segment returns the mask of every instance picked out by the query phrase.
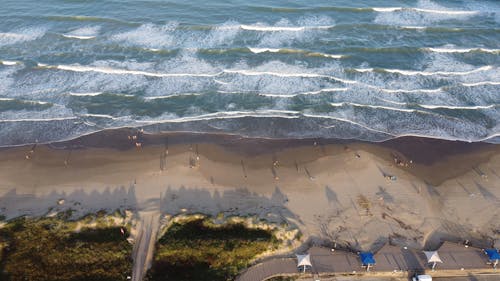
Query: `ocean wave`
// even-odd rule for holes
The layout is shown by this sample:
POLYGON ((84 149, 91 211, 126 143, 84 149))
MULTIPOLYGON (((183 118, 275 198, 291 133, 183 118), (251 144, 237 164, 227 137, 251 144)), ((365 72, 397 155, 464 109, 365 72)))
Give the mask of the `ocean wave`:
POLYGON ((127 25, 138 25, 136 24, 138 23, 134 22, 125 21, 113 18, 106 17, 86 16, 79 15, 71 16, 66 16, 51 15, 44 17, 47 19, 51 21, 60 21, 81 22, 104 22, 117 23, 127 25))
POLYGON ((75 39, 86 40, 93 39, 97 36, 92 36, 76 35, 66 34, 62 34, 63 37, 75 39))
POLYGON ((428 109, 442 109, 461 110, 474 110, 489 109, 496 108, 500 105, 496 104, 486 105, 465 106, 461 106, 443 105, 432 105, 418 104, 419 107, 422 107, 428 109))
MULTIPOLYGON (((174 132, 217 133, 229 133, 247 137, 270 138, 304 138, 319 137, 343 139, 354 139, 377 142, 399 137, 410 136, 433 138, 449 140, 472 141, 494 141, 499 134, 480 132, 473 136, 455 135, 448 133, 454 131, 452 127, 444 131, 439 131, 439 121, 436 128, 429 128, 420 132, 415 132, 410 129, 406 131, 400 129, 393 132, 382 126, 366 123, 362 120, 358 120, 343 116, 336 116, 288 110, 256 110, 252 111, 231 111, 205 114, 183 117, 170 116, 166 118, 132 120, 127 119, 125 123, 114 121, 122 117, 108 116, 104 114, 82 114, 78 117, 72 117, 37 119, 0 120, 2 128, 11 128, 4 125, 11 122, 24 124, 15 128, 27 128, 31 126, 44 129, 47 123, 69 121, 73 124, 81 124, 85 128, 74 131, 58 132, 57 136, 46 135, 35 132, 34 136, 23 136, 23 144, 35 142, 35 134, 38 139, 37 143, 69 140, 84 135, 95 132, 96 125, 82 120, 87 118, 110 119, 113 124, 123 124, 110 128, 114 129, 135 127, 142 128, 148 133, 174 132), (248 131, 241 129, 249 126, 259 128, 264 124, 268 124, 271 120, 286 127, 304 128, 293 132, 288 129, 278 129, 272 133, 266 130, 248 131)), ((12 139, 7 135, 0 135, 0 145, 20 145, 19 140, 12 144, 12 139)), ((471 129, 461 128, 462 133, 471 129)), ((68 129, 72 127, 62 127, 68 129)))
POLYGON ((390 13, 404 11, 410 11, 424 13, 438 14, 451 15, 472 15, 480 13, 478 11, 474 11, 452 10, 438 10, 421 8, 403 7, 375 7, 370 9, 376 12, 386 13, 390 13))
POLYGON ((248 47, 248 50, 253 53, 258 54, 267 52, 272 53, 293 54, 303 54, 307 56, 313 56, 329 58, 339 59, 343 57, 342 55, 338 55, 322 53, 298 49, 284 48, 264 48, 252 47, 248 47))
POLYGON ((437 75, 450 76, 458 76, 467 75, 479 72, 487 71, 493 69, 494 67, 490 65, 484 66, 468 71, 424 71, 404 70, 398 69, 374 68, 357 68, 353 70, 361 73, 368 72, 381 72, 394 73, 402 75, 412 76, 416 75, 429 76, 437 75))
POLYGON ((275 110, 269 109, 271 110, 240 111, 227 111, 212 113, 205 114, 194 116, 180 117, 168 119, 140 120, 140 119, 135 122, 142 123, 150 124, 167 123, 180 123, 198 121, 202 121, 222 119, 233 119, 249 117, 258 118, 283 118, 296 119, 300 117, 300 111, 282 110, 275 110))
POLYGON ((151 77, 199 77, 210 78, 217 77, 223 74, 235 74, 247 76, 265 76, 288 77, 311 78, 323 78, 330 79, 349 84, 357 83, 357 81, 350 80, 323 74, 313 73, 290 73, 274 71, 261 71, 241 69, 225 69, 215 73, 162 73, 137 70, 122 69, 102 66, 85 66, 77 64, 73 65, 50 65, 38 63, 38 68, 53 69, 76 72, 94 72, 113 75, 135 75, 151 77))
POLYGON ((180 93, 176 94, 161 96, 148 96, 144 97, 144 100, 148 101, 162 99, 166 99, 179 97, 186 96, 199 96, 202 94, 198 93, 180 93))
POLYGON ((0 97, 0 102, 15 102, 27 104, 38 105, 50 105, 51 103, 45 101, 29 100, 25 100, 13 98, 10 98, 0 97))
POLYGON ((9 32, 0 32, 0 46, 10 45, 20 43, 31 41, 35 40, 45 35, 46 29, 41 27, 35 28, 27 28, 16 30, 9 32))
POLYGON ((44 118, 30 118, 10 119, 0 119, 0 123, 12 123, 31 122, 45 122, 56 121, 75 120, 79 118, 75 116, 71 116, 69 117, 64 117, 44 118))
POLYGON ((7 66, 13 66, 19 64, 19 62, 15 61, 4 60, 0 60, 0 64, 7 66))
POLYGON ((461 83, 461 85, 468 87, 481 86, 490 85, 495 86, 500 85, 500 82, 494 81, 479 81, 481 82, 465 83, 461 83))
POLYGON ((324 29, 329 29, 334 27, 334 25, 318 26, 275 26, 253 25, 240 25, 239 28, 243 30, 253 31, 270 32, 295 32, 307 30, 324 29))
POLYGON ((137 70, 120 69, 108 67, 90 66, 85 66, 76 64, 74 65, 48 65, 38 63, 39 68, 56 69, 75 72, 94 72, 106 74, 119 75, 136 75, 152 77, 214 77, 219 75, 219 73, 212 74, 198 73, 160 73, 137 70))
POLYGON ((78 117, 97 118, 111 119, 114 120, 120 119, 120 118, 105 114, 92 114, 86 113, 84 114, 79 114, 77 115, 78 117))
POLYGON ((424 50, 427 50, 432 52, 441 53, 462 53, 475 52, 494 53, 500 53, 500 49, 496 49, 478 48, 424 48, 424 50))
POLYGON ((376 87, 378 90, 389 93, 439 93, 443 91, 443 89, 442 88, 432 89, 394 89, 380 88, 376 87))
POLYGON ((258 93, 258 95, 268 97, 269 97, 290 98, 298 96, 316 95, 328 92, 341 92, 349 90, 349 88, 324 88, 326 89, 321 89, 316 91, 312 91, 304 92, 289 94, 267 93, 258 93))
POLYGON ((403 26, 428 26, 434 23, 446 20, 451 20, 464 19, 479 14, 479 11, 459 10, 451 10, 443 6, 441 6, 429 0, 421 0, 417 2, 416 7, 395 7, 373 8, 378 14, 373 22, 380 24, 403 26))
POLYGON ((78 93, 70 92, 69 95, 72 96, 80 97, 91 96, 96 96, 101 95, 104 93, 102 92, 98 92, 82 93, 78 93))
MULTIPOLYGON (((341 102, 339 103, 331 103, 329 104, 333 107, 337 107, 350 106, 366 108, 377 109, 389 110, 394 111, 404 112, 408 113, 419 112, 418 110, 412 109, 408 109, 398 108, 386 106, 377 105, 361 104, 349 102, 341 102)), ((424 112, 420 111, 420 112, 425 113, 427 112, 424 112)))
POLYGON ((479 13, 479 11, 457 10, 451 10, 442 8, 440 9, 430 9, 414 7, 401 7, 403 6, 395 7, 358 7, 336 6, 305 7, 303 8, 279 7, 258 6, 250 7, 256 10, 263 11, 274 12, 272 13, 280 12, 287 13, 310 12, 335 11, 339 12, 368 13, 374 12, 381 13, 391 13, 404 11, 426 13, 436 14, 459 15, 469 15, 479 13))

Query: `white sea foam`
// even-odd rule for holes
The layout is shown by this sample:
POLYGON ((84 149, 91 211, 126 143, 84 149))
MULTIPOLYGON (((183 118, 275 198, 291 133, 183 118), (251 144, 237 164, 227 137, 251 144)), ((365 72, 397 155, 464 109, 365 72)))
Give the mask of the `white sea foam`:
POLYGON ((136 29, 113 35, 110 39, 117 41, 124 42, 133 45, 141 46, 156 51, 161 49, 176 48, 181 48, 184 50, 194 50, 200 48, 207 48, 229 44, 239 32, 238 24, 234 22, 230 21, 220 25, 214 26, 207 32, 179 28, 179 23, 175 22, 170 22, 165 25, 158 25, 150 23, 142 25, 136 29))
POLYGON ((111 119, 115 120, 120 118, 118 118, 110 115, 104 114, 91 114, 88 113, 84 114, 79 114, 78 116, 83 117, 100 118, 111 119))
POLYGON ((385 102, 393 104, 406 106, 407 104, 408 103, 402 102, 398 102, 390 100, 389 100, 382 98, 378 97, 376 98, 385 102))
POLYGON ((70 38, 78 39, 83 40, 87 40, 95 38, 97 36, 91 36, 79 35, 63 34, 62 35, 63 37, 70 38))
POLYGON ((383 7, 375 8, 377 7, 371 9, 375 10, 373 11, 380 12, 391 12, 408 11, 412 11, 426 13, 440 14, 451 15, 471 15, 476 14, 479 12, 475 11, 451 10, 442 10, 426 9, 422 8, 400 7, 383 7))
POLYGON ((244 30, 258 31, 265 32, 295 32, 308 30, 321 29, 329 29, 335 26, 331 25, 319 26, 274 26, 252 25, 240 25, 240 28, 244 30))
POLYGON ((16 100, 23 103, 37 104, 42 105, 49 104, 49 103, 44 101, 28 100, 20 100, 12 98, 0 98, 0 101, 16 101, 16 100))
POLYGON ((460 83, 464 86, 469 87, 479 86, 490 85, 497 86, 495 85, 500 85, 500 82, 494 81, 480 81, 482 82, 466 83, 460 83))
POLYGON ((381 91, 389 93, 438 93, 444 91, 440 88, 434 89, 393 89, 380 88, 373 86, 369 85, 381 91))
MULTIPOLYGON (((94 72, 107 74, 118 75, 136 75, 154 77, 213 77, 219 75, 218 73, 213 74, 197 73, 160 73, 137 70, 119 69, 117 68, 93 66, 85 66, 76 64, 74 65, 63 65, 49 66, 45 65, 44 67, 76 72, 94 72)), ((43 66, 40 63, 39 66, 43 66)))
POLYGON ((485 105, 469 106, 461 106, 441 105, 427 105, 419 104, 419 106, 424 108, 431 109, 444 109, 463 110, 470 110, 489 109, 498 107, 498 104, 485 105))
POLYGON ((4 33, 0 32, 0 46, 8 45, 25 42, 35 40, 41 37, 45 34, 46 30, 45 28, 38 27, 36 28, 27 28, 16 30, 14 30, 10 32, 6 32, 4 33))
POLYGON ((403 7, 375 7, 371 9, 375 11, 378 12, 393 12, 403 10, 403 7))
POLYGON ((415 11, 427 13, 441 14, 450 15, 473 15, 479 13, 476 11, 471 11, 453 10, 434 10, 430 9, 414 8, 415 11))
POLYGON ((244 75, 249 76, 258 76, 265 75, 281 77, 290 77, 311 78, 331 78, 336 79, 332 77, 332 76, 314 73, 289 73, 281 72, 267 71, 263 71, 247 70, 243 69, 237 70, 239 69, 227 69, 222 71, 226 73, 231 73, 244 75))
POLYGON ((346 102, 342 102, 340 103, 330 103, 331 106, 336 107, 341 107, 347 105, 358 107, 370 108, 375 109, 381 109, 394 111, 407 112, 417 112, 417 110, 413 109, 407 109, 391 107, 378 105, 358 104, 359 103, 346 102))
MULTIPOLYGON (((493 69, 493 66, 487 65, 489 66, 484 66, 468 71, 454 71, 456 72, 450 71, 415 71, 411 70, 389 69, 378 69, 384 72, 401 74, 402 75, 406 75, 410 76, 415 75, 429 76, 436 75, 443 75, 447 76, 456 75, 467 75, 479 72, 486 71, 493 69)), ((355 69, 358 72, 373 72, 377 69, 371 68, 359 68, 355 69)))
POLYGON ((165 119, 141 120, 137 120, 138 123, 146 123, 150 124, 163 123, 177 123, 198 121, 202 121, 222 119, 232 119, 248 117, 262 118, 266 118, 273 117, 295 119, 300 117, 300 112, 296 111, 282 110, 257 110, 255 111, 230 111, 211 113, 194 116, 179 117, 175 118, 165 119))
POLYGON ((97 96, 103 94, 102 92, 98 92, 82 93, 78 93, 70 92, 69 95, 72 96, 80 96, 78 97, 85 96, 97 96))
POLYGON ((249 47, 248 49, 253 53, 257 53, 255 54, 267 52, 276 53, 283 49, 275 48, 255 48, 249 47))
POLYGON ((326 119, 330 119, 347 123, 355 125, 370 131, 389 135, 393 135, 385 131, 379 130, 376 129, 360 123, 358 122, 353 121, 346 118, 332 116, 326 115, 318 115, 306 113, 301 114, 306 117, 315 118, 326 119))
POLYGON ((78 119, 78 117, 72 116, 70 117, 65 117, 45 118, 30 118, 10 119, 0 119, 0 122, 12 122, 10 123, 19 122, 43 122, 58 121, 73 120, 78 119))
POLYGON ((74 30, 68 33, 64 34, 62 34, 64 37, 85 40, 91 39, 95 38, 98 34, 101 28, 100 26, 86 26, 74 30))
POLYGON ((400 28, 406 29, 419 30, 423 30, 427 28, 428 27, 422 26, 403 26, 400 28))
POLYGON ((301 93, 299 94, 306 95, 313 95, 320 94, 326 92, 341 92, 349 90, 349 88, 345 88, 346 87, 342 88, 326 88, 316 91, 312 91, 301 93))
POLYGON ((416 7, 398 7, 374 8, 373 10, 380 13, 375 17, 375 23, 381 24, 403 26, 428 26, 436 22, 444 20, 460 18, 465 18, 473 16, 479 13, 478 11, 462 10, 452 10, 428 0, 421 0, 417 2, 416 7))
POLYGON ((175 22, 171 22, 165 25, 160 26, 149 23, 150 24, 144 24, 137 28, 129 31, 113 35, 111 38, 113 40, 127 42, 134 45, 138 45, 147 47, 152 48, 167 47, 174 46, 176 41, 173 33, 179 24, 175 22))
POLYGON ((496 49, 478 48, 426 48, 426 50, 439 53, 465 53, 477 51, 489 53, 499 53, 500 51, 500 49, 496 49))
POLYGON ((311 52, 304 50, 297 49, 281 48, 264 48, 252 47, 248 47, 249 50, 253 53, 258 54, 267 52, 274 53, 296 53, 303 54, 307 56, 317 56, 321 57, 339 59, 343 57, 342 55, 327 54, 323 53, 315 52, 311 52))
POLYGON ((18 64, 18 62, 16 61, 0 60, 0 64, 7 66, 13 66, 18 64))
POLYGON ((144 97, 144 100, 149 100, 166 99, 173 98, 181 96, 199 96, 202 94, 198 93, 179 93, 177 94, 168 95, 162 96, 152 96, 144 97))
POLYGON ((290 94, 269 93, 258 93, 259 95, 269 97, 274 97, 287 98, 304 95, 315 95, 320 94, 326 92, 339 92, 346 91, 350 88, 326 88, 316 91, 311 91, 298 93, 290 94))

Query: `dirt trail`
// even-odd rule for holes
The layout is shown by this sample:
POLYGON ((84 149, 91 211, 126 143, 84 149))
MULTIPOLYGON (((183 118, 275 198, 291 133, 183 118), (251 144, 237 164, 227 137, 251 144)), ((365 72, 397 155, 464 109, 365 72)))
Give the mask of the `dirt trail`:
POLYGON ((137 226, 137 235, 132 255, 134 262, 132 278, 133 281, 142 281, 147 270, 150 266, 152 261, 154 249, 158 231, 159 225, 160 212, 155 210, 156 211, 140 211, 139 216, 140 220, 137 226))

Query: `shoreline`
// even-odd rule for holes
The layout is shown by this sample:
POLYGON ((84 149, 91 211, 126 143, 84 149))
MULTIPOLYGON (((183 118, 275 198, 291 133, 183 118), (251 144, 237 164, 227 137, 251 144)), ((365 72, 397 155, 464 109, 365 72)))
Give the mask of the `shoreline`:
POLYGON ((335 241, 342 245, 355 249, 369 249, 389 240, 415 247, 423 247, 436 244, 441 239, 462 239, 495 241, 500 239, 496 215, 500 194, 500 146, 496 144, 452 142, 430 139, 403 138, 381 143, 324 139, 278 140, 248 139, 227 135, 187 134, 142 135, 131 138, 138 130, 121 130, 86 136, 76 141, 36 146, 31 154, 32 145, 0 150, 0 206, 0 214, 10 218, 21 215, 42 216, 50 209, 57 210, 74 209, 76 213, 92 212, 101 209, 131 209, 137 212, 152 211, 160 214, 201 213, 214 216, 221 213, 225 215, 255 216, 275 222, 295 225, 304 235, 304 241, 335 241), (65 199, 66 204, 58 205, 58 199, 65 199))
POLYGON ((96 146, 100 147, 104 144, 96 144, 93 140, 100 137, 115 139, 126 134, 134 134, 134 132, 142 131, 144 136, 149 140, 157 140, 149 144, 156 144, 159 139, 171 136, 184 136, 192 139, 201 138, 214 139, 221 138, 225 138, 241 140, 258 140, 266 142, 287 142, 291 141, 302 142, 321 140, 331 143, 357 142, 375 144, 380 144, 398 142, 402 140, 421 140, 425 142, 475 144, 495 145, 500 144, 500 142, 490 142, 487 140, 494 140, 500 137, 498 134, 492 135, 481 140, 471 141, 456 139, 439 138, 431 136, 409 135, 402 135, 398 136, 388 135, 388 138, 379 140, 367 140, 360 138, 353 138, 315 137, 291 137, 287 138, 281 137, 264 137, 245 135, 235 133, 223 132, 208 132, 180 131, 171 131, 150 132, 142 130, 150 126, 144 126, 142 127, 122 127, 108 128, 86 133, 72 138, 53 141, 37 142, 33 142, 16 145, 0 145, 0 150, 21 147, 37 145, 55 145, 57 146, 74 143, 84 142, 88 145, 92 143, 96 146))

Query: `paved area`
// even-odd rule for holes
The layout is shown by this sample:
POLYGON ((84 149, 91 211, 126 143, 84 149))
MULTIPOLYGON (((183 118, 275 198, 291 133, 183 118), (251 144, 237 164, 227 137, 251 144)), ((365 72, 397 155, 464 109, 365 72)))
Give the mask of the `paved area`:
POLYGON ((338 272, 350 272, 363 270, 363 268, 361 267, 359 259, 357 255, 353 253, 342 251, 337 250, 332 252, 331 249, 329 249, 318 247, 312 247, 308 252, 311 256, 311 262, 313 266, 313 270, 315 273, 338 272))
POLYGON ((264 280, 274 276, 290 274, 294 274, 298 272, 296 265, 296 259, 292 258, 285 258, 283 259, 272 259, 263 263, 258 264, 252 267, 247 270, 236 279, 239 281, 247 281, 264 280))
MULTIPOLYGON (((492 266, 487 264, 487 258, 480 248, 469 247, 445 241, 437 251, 443 262, 436 265, 436 271, 432 274, 430 267, 423 252, 390 245, 386 245, 374 254, 376 265, 369 271, 376 273, 416 272, 429 272, 433 275, 438 275, 442 272, 457 272, 457 275, 467 275, 467 272, 485 272, 492 271, 492 266)), ((338 276, 330 280, 340 280, 342 274, 362 273, 367 270, 361 266, 358 255, 350 252, 317 247, 312 247, 308 251, 311 257, 312 273, 316 276, 329 274, 338 276)), ((273 276, 295 274, 300 273, 296 267, 296 258, 271 259, 251 267, 239 276, 238 281, 258 281, 265 280, 273 276)), ((489 276, 483 275, 471 275, 466 277, 445 277, 436 279, 445 281, 485 281, 500 280, 500 275, 489 276)), ((379 280, 389 280, 398 278, 371 277, 367 274, 361 279, 372 278, 379 280)), ((329 280, 331 279, 312 278, 311 280, 329 280)))

